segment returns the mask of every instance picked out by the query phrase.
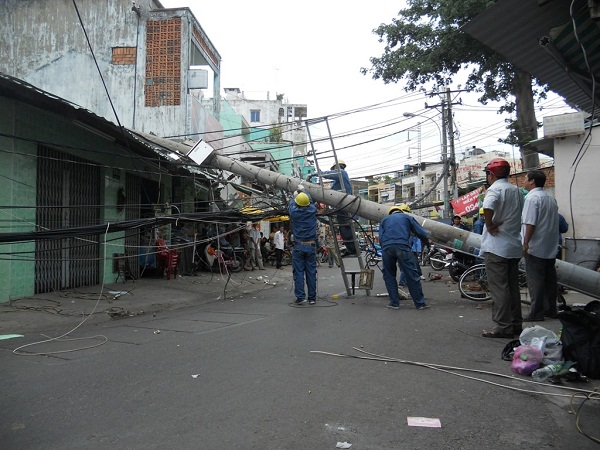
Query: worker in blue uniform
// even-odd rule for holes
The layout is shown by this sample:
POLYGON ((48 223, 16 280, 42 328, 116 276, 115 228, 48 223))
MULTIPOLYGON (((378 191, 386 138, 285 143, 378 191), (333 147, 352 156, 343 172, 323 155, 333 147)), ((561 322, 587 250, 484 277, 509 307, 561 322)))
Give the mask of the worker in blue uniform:
POLYGON ((382 248, 383 277, 391 302, 386 306, 391 309, 399 309, 399 300, 398 285, 396 279, 397 265, 401 270, 405 275, 408 289, 417 310, 422 310, 430 308, 425 302, 416 260, 412 252, 409 241, 412 234, 427 242, 429 239, 427 231, 421 227, 413 217, 403 212, 407 209, 405 204, 391 207, 388 215, 381 221, 379 231, 380 241, 382 248))
MULTIPOLYGON (((331 189, 343 192, 351 195, 353 194, 352 187, 349 176, 345 169, 347 164, 341 160, 337 160, 337 164, 334 164, 329 171, 318 172, 316 175, 326 179, 332 180, 331 189), (340 179, 340 173, 341 175, 341 182, 340 179)), ((345 211, 340 211, 337 215, 340 226, 339 225, 340 234, 347 251, 347 256, 352 256, 357 255, 357 251, 354 238, 354 230, 352 224, 352 217, 345 211)))
POLYGON ((294 283, 295 304, 300 305, 305 304, 308 297, 308 303, 313 306, 316 302, 317 268, 316 251, 317 247, 317 208, 309 194, 305 192, 298 192, 289 205, 289 214, 292 224, 292 230, 294 238, 294 244, 292 252, 293 275, 294 283), (306 297, 305 286, 305 281, 308 293, 306 297))

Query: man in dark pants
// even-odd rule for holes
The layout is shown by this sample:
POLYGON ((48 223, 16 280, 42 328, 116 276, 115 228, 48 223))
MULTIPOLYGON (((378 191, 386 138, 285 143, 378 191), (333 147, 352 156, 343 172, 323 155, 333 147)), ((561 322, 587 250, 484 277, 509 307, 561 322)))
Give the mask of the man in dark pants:
POLYGON ((520 235, 521 221, 521 213, 523 205, 523 196, 520 189, 508 182, 510 167, 509 162, 501 158, 494 158, 487 163, 485 170, 487 182, 490 186, 486 193, 483 204, 485 221, 485 225, 481 240, 481 252, 484 256, 485 267, 492 301, 492 318, 496 325, 494 329, 482 332, 482 336, 488 338, 507 338, 511 339, 522 332, 522 316, 520 300, 520 291, 518 279, 518 264, 522 254, 522 248, 520 235))
POLYGON ((276 260, 276 268, 281 270, 282 266, 282 258, 285 247, 285 240, 284 229, 283 225, 278 228, 280 229, 274 234, 273 243, 275 248, 276 260))
POLYGON ((557 302, 558 288, 555 264, 556 258, 556 236, 559 232, 559 221, 557 201, 543 189, 546 181, 546 176, 541 170, 533 170, 528 172, 524 187, 529 191, 525 199, 522 215, 522 227, 523 253, 526 263, 527 285, 531 299, 531 308, 529 316, 524 318, 524 321, 544 321, 544 316, 557 319, 557 302))
POLYGON ((292 230, 294 237, 294 246, 292 252, 292 257, 294 284, 294 292, 296 297, 295 304, 300 305, 306 303, 305 292, 304 286, 306 281, 308 301, 313 306, 316 302, 317 267, 316 254, 317 228, 317 217, 316 219, 317 208, 308 194, 300 191, 290 203, 289 208, 289 214, 292 224, 292 230))
MULTIPOLYGON (((330 189, 344 192, 351 195, 353 194, 352 187, 348 173, 345 171, 346 165, 344 161, 338 159, 337 164, 333 165, 329 171, 324 171, 317 174, 318 176, 333 181, 330 189), (340 173, 341 174, 342 184, 340 181, 340 173)), ((338 220, 340 225, 339 228, 341 236, 347 251, 347 255, 357 255, 354 243, 354 229, 352 224, 353 220, 348 213, 344 211, 340 211, 337 215, 338 220)))
POLYGON ((388 215, 380 223, 379 236, 382 249, 383 277, 390 299, 387 307, 391 309, 399 309, 399 301, 398 284, 396 280, 397 265, 406 277, 407 286, 416 308, 422 310, 429 308, 424 299, 420 277, 417 266, 417 262, 411 249, 409 242, 411 234, 415 234, 418 238, 428 241, 428 233, 409 215, 403 213, 403 205, 391 207, 388 215))

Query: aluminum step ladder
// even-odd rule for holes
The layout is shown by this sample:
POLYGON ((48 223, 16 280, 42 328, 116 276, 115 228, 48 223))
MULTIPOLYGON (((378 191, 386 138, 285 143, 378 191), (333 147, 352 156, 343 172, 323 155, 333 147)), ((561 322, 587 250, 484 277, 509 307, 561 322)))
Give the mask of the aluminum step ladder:
MULTIPOLYGON (((335 246, 335 250, 339 256, 340 268, 347 295, 353 296, 357 288, 366 290, 368 296, 372 288, 374 270, 366 268, 364 256, 361 250, 354 228, 354 218, 347 212, 327 205, 326 222, 331 230, 335 246), (356 250, 350 256, 342 257, 341 252, 342 242, 347 251, 356 250), (338 236, 342 237, 341 241, 338 236)), ((342 174, 339 168, 337 155, 327 117, 305 121, 310 145, 310 150, 314 159, 316 171, 315 176, 322 172, 319 165, 319 157, 332 155, 335 161, 336 168, 341 186, 344 186, 342 174), (322 123, 326 125, 331 150, 323 152, 319 155, 315 149, 315 143, 311 134, 311 127, 322 123)), ((325 190, 323 177, 319 177, 319 185, 325 190)), ((319 139, 320 144, 328 139, 319 139)))

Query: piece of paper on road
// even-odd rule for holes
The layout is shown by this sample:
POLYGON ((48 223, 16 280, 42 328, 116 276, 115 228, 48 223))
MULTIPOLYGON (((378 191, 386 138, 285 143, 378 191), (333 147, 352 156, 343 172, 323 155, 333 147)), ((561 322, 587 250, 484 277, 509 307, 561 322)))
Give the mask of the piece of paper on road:
POLYGON ((409 426, 422 427, 441 428, 441 424, 440 419, 435 418, 415 417, 407 417, 407 421, 409 426))

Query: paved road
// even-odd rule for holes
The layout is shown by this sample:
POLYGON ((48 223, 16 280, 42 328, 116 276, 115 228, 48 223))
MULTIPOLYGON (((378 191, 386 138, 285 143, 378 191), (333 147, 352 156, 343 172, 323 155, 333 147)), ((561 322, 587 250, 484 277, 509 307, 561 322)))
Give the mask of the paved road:
MULTIPOLYGON (((574 415, 569 414, 568 398, 548 397, 514 390, 557 391, 519 382, 499 355, 507 341, 481 338, 481 330, 491 325, 491 306, 461 299, 455 285, 445 280, 423 283, 431 310, 416 311, 411 301, 404 301, 397 312, 384 307, 388 299, 375 296, 385 288, 378 273, 372 295, 332 301, 331 296, 344 290, 337 269, 320 268, 317 306, 293 307, 289 267, 282 270, 240 274, 228 281, 203 277, 177 281, 141 280, 131 293, 109 303, 103 299, 97 311, 120 307, 132 317, 111 318, 104 312, 93 316, 69 336, 87 340, 53 341, 25 348, 27 352, 63 352, 45 356, 17 356, 11 352, 17 346, 42 340, 44 325, 55 337, 82 321, 78 316, 24 311, 0 314, 2 334, 28 329, 23 338, 0 341, 0 441, 3 449, 176 449, 334 449, 337 442, 350 442, 353 449, 433 449, 441 448, 484 449, 597 448, 596 444, 576 431, 574 415), (470 368, 497 373, 510 378, 460 371, 471 379, 417 365, 324 355, 313 351, 360 355, 353 347, 396 359, 470 368), (407 417, 438 418, 442 428, 408 427, 407 417)), ((62 311, 91 310, 95 293, 60 296, 62 311)), ((583 428, 597 434, 600 427, 600 405, 585 403, 579 420, 583 428)), ((558 332, 559 322, 555 320, 541 324, 558 332)), ((132 283, 107 287, 114 291, 132 283)), ((595 388, 597 382, 582 387, 595 388)))

